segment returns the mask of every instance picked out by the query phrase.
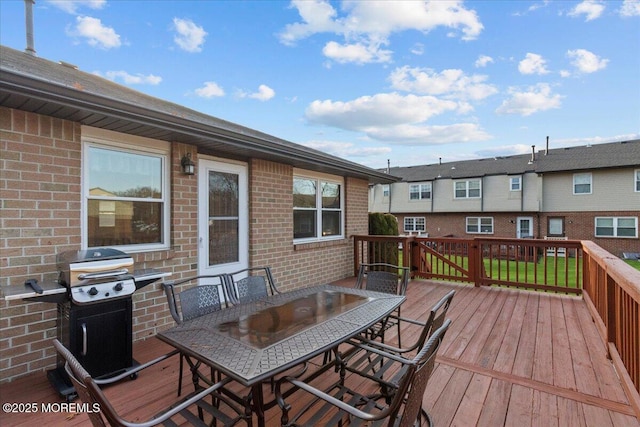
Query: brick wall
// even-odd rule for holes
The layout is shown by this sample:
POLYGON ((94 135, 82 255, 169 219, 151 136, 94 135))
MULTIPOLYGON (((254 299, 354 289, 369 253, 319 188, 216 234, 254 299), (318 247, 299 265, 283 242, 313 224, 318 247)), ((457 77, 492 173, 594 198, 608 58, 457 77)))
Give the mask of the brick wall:
MULTIPOLYGON (((57 277, 55 259, 55 253, 79 247, 80 207, 80 162, 81 156, 80 127, 74 123, 0 107, 0 183, 2 215, 0 219, 0 260, 1 266, 0 287, 24 283, 27 278, 35 278, 40 281, 53 280, 57 277)), ((0 328, 0 377, 4 380, 55 364, 55 356, 49 340, 55 336, 56 305, 48 303, 37 303, 7 302, 1 301, 0 328)))
POLYGON ((463 238, 472 238, 478 236, 477 234, 467 234, 465 226, 467 216, 494 217, 494 233, 489 236, 497 237, 516 238, 517 217, 533 217, 533 229, 535 238, 543 238, 547 235, 548 217, 564 217, 565 234, 569 240, 590 240, 614 255, 620 257, 623 252, 640 252, 640 238, 607 238, 595 237, 595 218, 603 216, 620 217, 637 217, 640 224, 640 214, 636 211, 602 211, 600 212, 556 212, 540 214, 534 213, 494 213, 488 212, 469 214, 460 213, 442 214, 411 214, 397 215, 400 230, 402 234, 404 217, 417 217, 424 216, 426 220, 426 228, 430 237, 440 237, 451 236, 463 238))
MULTIPOLYGON (((0 234, 0 287, 21 286, 27 278, 36 278, 39 282, 56 280, 56 255, 62 251, 79 249, 81 244, 81 126, 76 123, 0 107, 0 197, 1 201, 0 234)), ((292 205, 292 167, 262 160, 249 161, 250 202, 250 265, 271 265, 277 280, 284 290, 341 279, 352 274, 352 259, 353 243, 349 237, 338 241, 293 246, 292 205)), ((30 303, 19 300, 8 302, 1 300, 0 308, 0 382, 5 382, 32 372, 52 368, 57 360, 50 340, 56 337, 56 305, 52 303, 30 303)), ((137 268, 155 268, 172 274, 173 280, 197 274, 198 228, 197 175, 187 176, 181 173, 180 161, 184 154, 190 152, 193 161, 197 162, 197 149, 193 146, 173 142, 171 150, 171 245, 169 250, 131 254, 137 268)), ((135 293, 133 297, 133 340, 145 339, 173 325, 160 282, 156 282, 135 293)), ((367 181, 348 178, 345 183, 346 197, 346 235, 367 233, 367 181)))
POLYGON ((249 182, 250 188, 250 265, 270 265, 280 289, 284 291, 311 285, 331 282, 352 275, 353 242, 350 235, 367 233, 368 181, 349 179, 345 182, 345 219, 346 239, 319 243, 293 244, 292 180, 293 176, 293 167, 267 161, 253 159, 250 164, 249 182))

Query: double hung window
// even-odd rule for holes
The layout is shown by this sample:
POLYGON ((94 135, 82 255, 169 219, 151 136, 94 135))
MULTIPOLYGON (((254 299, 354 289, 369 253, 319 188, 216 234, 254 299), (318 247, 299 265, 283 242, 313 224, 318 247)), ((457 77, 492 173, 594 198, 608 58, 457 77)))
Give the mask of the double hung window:
POLYGON ((458 181, 454 183, 454 195, 456 199, 473 198, 481 198, 481 183, 479 179, 473 179, 475 180, 458 181))
POLYGON ((638 217, 595 217, 595 237, 602 237, 633 238, 638 238, 638 217))
POLYGON ((480 233, 489 234, 493 234, 494 226, 493 221, 493 217, 466 217, 466 229, 467 233, 474 234, 480 233))
POLYGON ((513 176, 511 177, 510 178, 510 191, 521 191, 521 176, 513 176))
POLYGON ((168 150, 151 148, 129 144, 107 144, 87 141, 84 146, 83 225, 82 240, 85 247, 115 246, 128 251, 163 249, 168 247, 169 226, 168 173, 168 150))
POLYGON ((295 176, 293 180, 293 196, 294 240, 324 240, 338 238, 344 236, 343 213, 343 185, 341 181, 312 177, 295 176))
POLYGON ((410 200, 422 200, 431 199, 431 194, 432 188, 431 183, 423 183, 419 184, 410 184, 409 189, 409 196, 410 200))
POLYGON ((404 217, 404 230, 406 233, 417 232, 426 232, 426 224, 425 217, 404 217))
POLYGON ((592 177, 591 173, 579 173, 573 175, 573 194, 591 194, 592 190, 592 177))

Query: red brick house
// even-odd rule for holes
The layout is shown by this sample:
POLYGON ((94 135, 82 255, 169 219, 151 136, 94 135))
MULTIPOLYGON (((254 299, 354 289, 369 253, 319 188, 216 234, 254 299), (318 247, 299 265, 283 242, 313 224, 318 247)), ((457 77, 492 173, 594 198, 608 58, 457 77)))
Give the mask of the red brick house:
MULTIPOLYGON (((393 176, 146 95, 85 72, 2 46, 0 52, 0 185, 2 204, 0 240, 1 289, 24 287, 25 280, 56 281, 56 255, 64 251, 106 246, 121 249, 133 257, 137 268, 154 268, 172 275, 170 279, 237 270, 247 266, 270 265, 282 290, 329 282, 352 275, 353 234, 367 234, 368 186, 373 183, 392 183, 393 176), (193 163, 195 173, 185 174, 183 163, 193 163)), ((0 320, 0 378, 4 382, 33 371, 43 370, 56 364, 51 339, 56 336, 56 304, 40 302, 2 301, 0 320)), ((144 339, 173 324, 159 281, 136 292, 133 297, 133 340, 144 339)))

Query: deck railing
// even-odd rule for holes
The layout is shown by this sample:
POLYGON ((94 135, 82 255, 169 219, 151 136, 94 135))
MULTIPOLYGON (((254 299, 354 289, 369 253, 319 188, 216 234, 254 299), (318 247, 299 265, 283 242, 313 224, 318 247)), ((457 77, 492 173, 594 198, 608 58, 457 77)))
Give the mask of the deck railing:
MULTIPOLYGON (((592 242, 584 241, 584 297, 604 341, 608 343, 609 354, 625 386, 629 389, 635 388, 636 393, 640 393, 640 272, 592 242)), ((640 415, 640 398, 632 403, 640 415)))
POLYGON ((411 268, 412 277, 472 283, 476 286, 491 285, 513 287, 545 292, 582 294, 598 325, 603 339, 608 345, 612 360, 626 383, 636 411, 640 415, 640 304, 640 272, 590 241, 481 238, 470 239, 381 236, 360 236, 354 236, 354 275, 362 262, 389 262, 389 255, 401 265, 411 268))

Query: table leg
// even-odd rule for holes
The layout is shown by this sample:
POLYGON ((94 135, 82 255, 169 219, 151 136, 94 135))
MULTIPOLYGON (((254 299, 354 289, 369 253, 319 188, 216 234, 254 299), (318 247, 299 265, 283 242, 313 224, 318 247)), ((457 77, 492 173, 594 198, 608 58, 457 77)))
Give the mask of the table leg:
POLYGON ((258 427, 265 427, 264 401, 263 391, 261 381, 252 386, 252 396, 251 403, 253 411, 257 417, 258 427))

